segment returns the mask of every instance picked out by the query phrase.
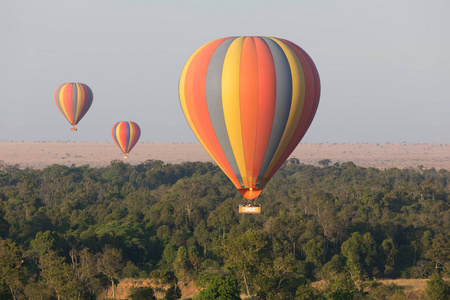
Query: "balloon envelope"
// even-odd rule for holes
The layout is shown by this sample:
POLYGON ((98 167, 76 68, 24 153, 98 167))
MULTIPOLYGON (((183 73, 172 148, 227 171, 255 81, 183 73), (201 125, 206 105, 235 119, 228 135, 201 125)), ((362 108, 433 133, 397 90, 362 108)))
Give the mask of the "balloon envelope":
POLYGON ((87 112, 92 104, 93 100, 93 95, 92 91, 86 84, 80 83, 65 83, 58 87, 55 93, 55 101, 57 106, 63 115, 69 122, 73 126, 72 130, 76 131, 75 127, 87 112))
POLYGON ((193 53, 184 66, 179 83, 179 97, 183 111, 190 126, 200 142, 245 198, 252 199, 258 196, 264 186, 297 146, 310 126, 318 106, 320 94, 320 82, 317 70, 313 62, 306 52, 294 43, 283 39, 270 37, 228 37, 209 42, 193 53))
POLYGON ((112 136, 115 142, 125 155, 125 158, 136 144, 140 137, 141 132, 139 126, 135 122, 127 121, 122 121, 116 123, 112 128, 112 136))

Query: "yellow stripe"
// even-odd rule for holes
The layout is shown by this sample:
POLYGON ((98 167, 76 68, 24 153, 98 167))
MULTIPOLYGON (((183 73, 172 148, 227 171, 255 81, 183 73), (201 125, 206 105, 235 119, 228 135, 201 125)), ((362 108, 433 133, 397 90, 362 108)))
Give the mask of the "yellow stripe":
POLYGON ((268 175, 286 148, 294 133, 301 116, 305 99, 305 81, 303 68, 297 56, 291 48, 282 42, 274 38, 270 38, 274 41, 282 48, 288 60, 291 69, 292 79, 292 101, 288 119, 283 135, 280 141, 280 143, 264 176, 268 175))
POLYGON ((65 99, 63 97, 66 87, 67 88, 68 85, 66 84, 61 87, 61 88, 58 95, 58 100, 65 117, 67 118, 70 123, 71 121, 69 117, 68 117, 67 112, 66 105, 65 107, 64 101, 60 101, 65 99))
POLYGON ((202 49, 214 41, 210 41, 199 48, 191 55, 184 66, 180 77, 179 88, 179 96, 181 105, 185 116, 189 124, 195 135, 204 148, 208 153, 209 155, 215 159, 214 155, 211 152, 206 146, 204 142, 196 129, 193 125, 193 123, 189 114, 186 103, 185 90, 185 80, 187 71, 191 63, 194 58, 202 49))
POLYGON ((245 187, 248 187, 247 176, 243 146, 243 141, 240 114, 239 82, 240 64, 241 52, 244 40, 244 37, 239 37, 232 42, 227 52, 224 60, 222 78, 222 101, 224 117, 227 130, 231 146, 245 187))

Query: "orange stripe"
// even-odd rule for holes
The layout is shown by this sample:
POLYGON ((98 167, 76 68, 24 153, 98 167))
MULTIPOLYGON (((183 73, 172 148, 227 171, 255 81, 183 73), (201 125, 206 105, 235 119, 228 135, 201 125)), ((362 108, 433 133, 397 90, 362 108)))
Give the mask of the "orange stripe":
POLYGON ((241 53, 239 77, 239 84, 240 88, 239 93, 240 101, 241 125, 243 144, 245 166, 247 173, 247 182, 245 182, 246 187, 253 187, 258 175, 253 173, 254 167, 254 156, 256 144, 256 130, 258 119, 258 66, 256 50, 254 41, 252 37, 246 37, 244 40, 241 53))

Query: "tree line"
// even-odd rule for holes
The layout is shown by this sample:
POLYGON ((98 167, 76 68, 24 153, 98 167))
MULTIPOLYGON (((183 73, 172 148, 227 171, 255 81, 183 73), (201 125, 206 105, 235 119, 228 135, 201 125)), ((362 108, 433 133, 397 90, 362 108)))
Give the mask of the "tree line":
MULTIPOLYGON (((122 278, 153 278, 172 285, 165 291, 166 299, 178 299, 181 295, 176 282, 197 281, 197 286, 205 288, 196 299, 219 299, 217 290, 229 290, 232 295, 221 299, 239 299, 240 293, 252 299, 374 299, 377 293, 405 300, 406 294, 394 287, 381 286, 372 280, 379 278, 428 278, 435 274, 437 282, 444 276, 450 276, 450 229, 449 190, 450 175, 447 170, 390 168, 384 170, 360 167, 351 162, 339 163, 323 160, 316 166, 302 164, 298 159, 292 158, 285 163, 271 180, 258 198, 263 213, 259 215, 238 215, 238 206, 244 200, 220 169, 212 163, 188 162, 177 164, 166 164, 161 161, 149 160, 137 165, 116 161, 105 167, 51 165, 41 170, 0 164, 0 299, 97 299, 106 288, 114 288, 122 278), (320 280, 328 283, 323 289, 317 289, 311 284, 320 280)), ((442 289, 449 289, 444 281, 442 289)))

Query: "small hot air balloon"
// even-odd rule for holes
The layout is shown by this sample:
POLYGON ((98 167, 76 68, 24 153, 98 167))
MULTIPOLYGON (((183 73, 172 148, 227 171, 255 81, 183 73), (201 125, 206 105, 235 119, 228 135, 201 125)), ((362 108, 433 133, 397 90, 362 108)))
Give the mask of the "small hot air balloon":
MULTIPOLYGON (((190 126, 199 141, 244 197, 252 204, 252 200, 256 198, 269 180, 293 151, 304 136, 312 121, 319 103, 320 83, 318 72, 313 62, 306 52, 295 44, 284 39, 269 37, 242 37, 219 38, 202 46, 189 57, 182 71, 179 84, 179 97, 183 111, 190 126)), ((252 209, 252 213, 258 213, 261 209, 252 209)))
POLYGON ((135 122, 127 121, 122 121, 116 123, 112 128, 112 136, 116 144, 117 144, 124 154, 124 158, 128 158, 128 155, 139 139, 141 133, 140 128, 135 122))
POLYGON ((56 104, 61 112, 73 127, 72 126, 71 131, 77 131, 76 127, 78 123, 83 117, 89 109, 92 104, 93 100, 93 95, 92 91, 86 84, 80 83, 66 83, 59 86, 56 91, 55 96, 55 100, 56 104))

